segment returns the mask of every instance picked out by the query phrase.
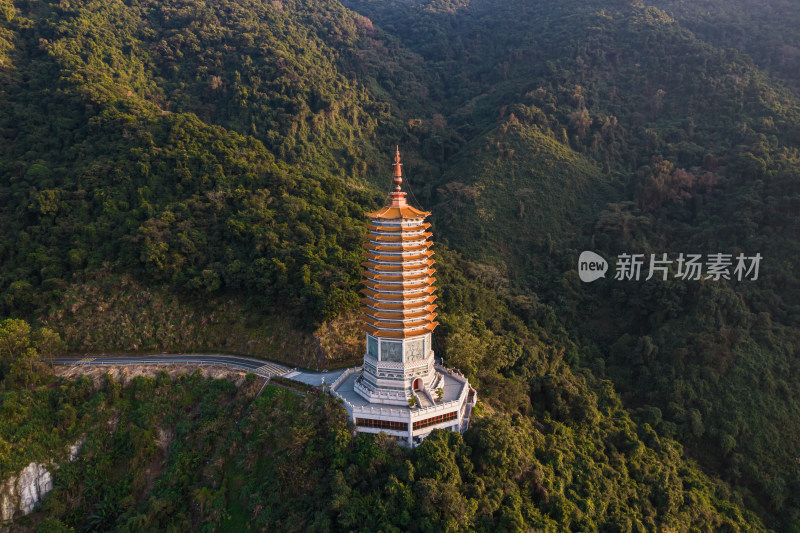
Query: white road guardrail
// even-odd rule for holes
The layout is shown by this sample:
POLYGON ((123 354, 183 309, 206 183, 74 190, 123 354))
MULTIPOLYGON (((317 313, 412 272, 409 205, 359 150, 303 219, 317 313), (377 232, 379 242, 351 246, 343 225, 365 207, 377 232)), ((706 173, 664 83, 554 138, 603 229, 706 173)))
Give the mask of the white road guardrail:
MULTIPOLYGON (((64 366, 109 365, 107 366, 146 364, 152 365, 187 364, 193 364, 201 366, 212 365, 210 366, 219 365, 228 366, 245 370, 250 372, 268 377, 281 375, 280 374, 249 367, 243 364, 219 361, 215 361, 188 359, 162 361, 150 359, 126 359, 124 361, 102 360, 94 360, 89 362, 75 361, 54 361, 54 364, 64 366)), ((287 374, 291 369, 286 369, 287 374)))

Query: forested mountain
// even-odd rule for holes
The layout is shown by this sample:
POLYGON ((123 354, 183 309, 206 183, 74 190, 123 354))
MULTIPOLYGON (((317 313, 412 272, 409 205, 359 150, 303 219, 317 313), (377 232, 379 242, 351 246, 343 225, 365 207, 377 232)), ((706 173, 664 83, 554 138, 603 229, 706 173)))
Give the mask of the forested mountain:
MULTIPOLYGON (((88 432, 96 454, 63 477, 82 487, 98 474, 93 460, 135 461, 191 472, 179 490, 145 478, 109 477, 115 488, 85 490, 77 500, 63 484, 40 514, 80 529, 229 527, 249 519, 266 528, 295 523, 322 529, 648 530, 796 530, 800 521, 800 380, 798 373, 800 283, 793 267, 800 252, 800 119, 798 11, 786 1, 682 2, 456 0, 417 2, 306 0, 232 1, 0 0, 0 312, 60 332, 71 351, 246 347, 193 333, 211 324, 245 338, 269 330, 270 356, 287 346, 325 347, 353 336, 365 211, 378 205, 387 189, 391 148, 400 143, 411 191, 434 218, 442 314, 436 350, 476 382, 487 407, 463 439, 442 434, 413 453, 341 434, 330 449, 328 422, 298 421, 292 437, 218 428, 219 441, 203 441, 225 473, 253 464, 276 484, 194 472, 176 443, 158 453, 151 447, 160 428, 195 440, 210 411, 188 426, 138 413, 137 386, 186 401, 200 394, 161 382, 75 393, 68 383, 57 390, 29 392, 14 352, 2 353, 0 474, 55 450, 31 447, 30 435, 60 430, 62 440, 88 432), (584 249, 612 258, 622 253, 760 253, 764 258, 756 281, 603 280, 583 285, 577 275, 577 257, 584 249), (263 445, 298 454, 307 438, 317 441, 298 464, 320 482, 286 489, 296 502, 283 501, 274 489, 291 477, 289 464, 255 459, 263 445), (20 429, 28 401, 59 413, 65 403, 86 414, 77 425, 44 415, 26 430, 20 429), (91 429, 106 416, 97 410, 130 413, 130 422, 111 445, 91 429), (121 303, 154 307, 116 322, 100 318, 121 303), (120 447, 126 432, 144 431, 140 447, 120 447), (201 506, 183 517, 177 493, 201 506), (191 324, 171 318, 189 309, 198 315, 191 324), (410 520, 419 508, 426 520, 410 520)), ((248 416, 269 428, 288 425, 262 398, 248 416)), ((245 409, 247 391, 215 393, 216 409, 245 409)), ((334 409, 321 399, 308 417, 334 409)), ((220 386, 192 381, 191 390, 220 386)))
POLYGON ((691 2, 680 0, 667 0, 651 2, 674 17, 686 28, 718 47, 737 49, 746 53, 763 69, 796 90, 800 87, 800 13, 790 0, 764 2, 756 2, 749 0, 736 0, 729 2, 710 0, 691 2))
POLYGON ((475 132, 470 145, 444 173, 436 197, 440 228, 454 247, 487 264, 528 296, 533 292, 550 304, 579 341, 573 362, 612 380, 632 407, 658 408, 660 430, 681 439, 702 460, 732 482, 750 487, 756 504, 791 522, 797 521, 797 503, 791 500, 799 480, 795 462, 800 436, 793 428, 800 412, 795 376, 797 367, 798 280, 791 263, 798 253, 798 150, 800 109, 797 94, 767 76, 746 56, 732 49, 721 50, 693 35, 665 13, 650 7, 562 3, 557 7, 531 2, 507 7, 471 2, 455 7, 451 4, 412 5, 406 11, 381 3, 355 4, 381 25, 395 28, 408 45, 454 79, 494 79, 494 83, 461 84, 449 93, 453 126, 464 135, 475 132), (609 257, 622 253, 761 253, 766 259, 759 281, 751 283, 605 281, 587 287, 578 280, 575 261, 583 249, 594 249, 609 257), (445 20, 465 37, 452 43, 449 33, 436 34, 445 20), (467 60, 476 57, 492 58, 485 64, 467 60))

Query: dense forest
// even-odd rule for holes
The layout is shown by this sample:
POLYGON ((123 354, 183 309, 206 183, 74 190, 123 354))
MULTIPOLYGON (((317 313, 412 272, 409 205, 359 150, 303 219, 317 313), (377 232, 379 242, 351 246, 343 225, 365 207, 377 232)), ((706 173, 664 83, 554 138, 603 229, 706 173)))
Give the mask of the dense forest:
MULTIPOLYGON (((33 461, 59 461, 54 488, 38 511, 14 524, 19 531, 232 531, 284 529, 290 531, 521 531, 605 530, 616 531, 694 530, 699 531, 764 531, 756 516, 742 509, 738 496, 722 483, 710 479, 684 457, 680 443, 659 436, 649 423, 636 423, 622 405, 610 382, 574 373, 537 335, 506 315, 516 327, 515 342, 482 333, 486 326, 475 318, 461 317, 464 334, 450 337, 466 358, 481 365, 482 389, 486 397, 466 434, 437 430, 413 451, 384 436, 352 435, 343 407, 324 394, 300 394, 272 385, 264 388, 253 373, 238 387, 229 381, 206 379, 197 373, 172 380, 164 371, 154 378, 136 377, 125 385, 108 374, 96 384, 89 379, 54 382, 44 366, 36 375, 56 386, 2 392, 0 415, 0 476, 7 477, 33 461), (67 446, 82 441, 79 461, 65 461, 67 446), (488 358, 486 342, 506 358, 488 358), (503 377, 511 368, 521 377, 503 377)), ((13 339, 29 353, 40 348, 39 331, 30 332, 23 321, 6 320, 0 333, 3 347, 13 339)), ((488 317, 502 318, 502 310, 482 309, 488 317)))
POLYGON ((59 471, 56 491, 22 528, 236 530, 247 520, 254 528, 468 530, 798 530, 800 526, 800 363, 800 282, 794 268, 800 249, 800 55, 799 12, 786 0, 716 2, 442 0, 395 2, 376 0, 260 1, 0 0, 0 320, 0 396, 0 475, 8 476, 29 461, 60 457, 65 443, 88 434, 86 458, 59 471), (58 382, 54 388, 33 390, 54 379, 34 359, 61 351, 229 349, 315 366, 357 361, 359 353, 325 355, 323 347, 352 343, 365 212, 379 205, 389 185, 390 154, 396 143, 403 150, 407 184, 423 207, 433 212, 442 324, 436 333, 437 353, 476 382, 484 405, 474 427, 463 436, 439 434, 412 452, 378 439, 351 438, 337 407, 324 397, 300 399, 273 389, 254 400, 253 390, 192 377, 127 385, 58 382), (576 258, 585 249, 612 259, 624 253, 762 254, 758 280, 694 280, 670 279, 579 281, 576 258), (121 420, 116 433, 98 430, 111 416, 121 420), (216 459, 198 469, 195 448, 216 459), (159 450, 159 431, 175 437, 159 450), (52 433, 49 449, 36 443, 52 433))

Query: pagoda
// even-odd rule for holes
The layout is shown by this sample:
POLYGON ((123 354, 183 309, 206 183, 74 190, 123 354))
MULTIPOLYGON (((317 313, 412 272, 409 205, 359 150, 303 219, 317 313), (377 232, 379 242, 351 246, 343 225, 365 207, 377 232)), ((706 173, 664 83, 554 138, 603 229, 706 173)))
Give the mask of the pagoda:
POLYGON ((402 189, 403 175, 398 147, 393 166, 393 188, 384 207, 365 215, 372 220, 365 235, 361 308, 366 344, 363 366, 347 370, 331 386, 332 393, 341 399, 359 432, 384 432, 402 439, 410 445, 417 444, 434 429, 441 428, 462 431, 468 427, 471 408, 476 402, 476 393, 462 374, 436 364, 432 343, 432 334, 437 325, 435 275, 430 226, 425 220, 431 213, 410 206, 402 189))

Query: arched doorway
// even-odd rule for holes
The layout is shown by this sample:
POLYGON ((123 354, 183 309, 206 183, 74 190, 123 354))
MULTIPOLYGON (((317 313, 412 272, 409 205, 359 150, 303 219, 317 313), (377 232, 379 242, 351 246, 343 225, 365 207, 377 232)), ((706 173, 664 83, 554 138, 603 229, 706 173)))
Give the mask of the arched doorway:
POLYGON ((420 378, 416 378, 413 383, 413 387, 412 385, 413 390, 417 391, 422 389, 422 382, 420 378))

